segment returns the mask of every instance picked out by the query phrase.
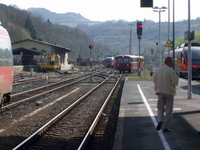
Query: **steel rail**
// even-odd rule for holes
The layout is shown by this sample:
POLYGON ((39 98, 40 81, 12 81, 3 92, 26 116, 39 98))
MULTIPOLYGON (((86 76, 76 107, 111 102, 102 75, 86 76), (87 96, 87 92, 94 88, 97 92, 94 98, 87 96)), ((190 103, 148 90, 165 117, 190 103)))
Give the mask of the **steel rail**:
POLYGON ((43 126, 30 136, 15 147, 14 146, 13 150, 16 150, 22 147, 23 146, 27 145, 28 143, 29 142, 34 139, 35 139, 36 136, 41 135, 46 131, 47 131, 52 124, 54 124, 68 112, 73 108, 85 98, 90 95, 90 94, 104 83, 111 77, 113 76, 110 76, 107 78, 98 85, 96 86, 92 89, 77 100, 73 103, 60 113, 47 123, 43 126))
MULTIPOLYGON (((86 75, 90 75, 88 74, 90 73, 82 75, 76 77, 64 80, 54 83, 47 85, 46 85, 36 88, 22 92, 14 94, 11 95, 11 98, 17 96, 31 92, 42 89, 43 88, 44 88, 58 84, 60 84, 60 83, 72 80, 79 78, 86 75)), ((100 71, 97 71, 92 74, 94 75, 100 71)))
POLYGON ((58 82, 43 86, 29 90, 15 94, 13 94, 12 93, 11 98, 17 96, 27 93, 42 89, 47 87, 62 83, 63 82, 64 82, 76 79, 77 78, 84 76, 85 75, 81 75, 81 76, 76 77, 64 80, 58 82))
MULTIPOLYGON (((72 82, 62 86, 55 88, 39 94, 23 99, 17 102, 15 102, 6 106, 2 107, 0 107, 0 113, 6 110, 10 110, 9 109, 17 106, 20 105, 20 104, 30 100, 38 97, 49 93, 52 92, 53 92, 60 89, 65 87, 76 83, 80 81, 90 77, 90 76, 87 75, 87 77, 85 77, 76 81, 72 82)), ((29 90, 27 91, 32 92, 33 91, 29 90)), ((96 76, 94 75, 98 73, 96 73, 92 75, 96 76)), ((78 78, 76 77, 74 78, 72 79, 74 79, 78 78)), ((53 85, 52 83, 51 85, 53 85)), ((29 92, 25 92, 27 93, 29 92)))
MULTIPOLYGON (((14 83, 13 81, 13 86, 21 85, 22 84, 34 82, 42 80, 45 80, 43 79, 30 79, 28 80, 29 79, 22 81, 18 81, 18 83, 14 83)), ((15 82, 16 82, 16 81, 15 80, 15 82)))
POLYGON ((101 108, 94 120, 88 131, 85 136, 78 148, 78 150, 84 149, 84 148, 93 132, 99 120, 99 119, 101 116, 110 98, 118 84, 122 76, 121 74, 120 77, 118 79, 116 83, 109 94, 101 108))

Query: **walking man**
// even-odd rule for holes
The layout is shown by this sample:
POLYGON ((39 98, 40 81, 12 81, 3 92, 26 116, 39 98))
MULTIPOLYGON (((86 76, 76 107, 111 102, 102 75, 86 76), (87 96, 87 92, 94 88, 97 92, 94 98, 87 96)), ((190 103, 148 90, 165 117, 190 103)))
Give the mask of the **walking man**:
POLYGON ((171 57, 167 57, 165 60, 165 64, 157 69, 154 74, 153 79, 154 85, 154 89, 157 96, 158 94, 157 110, 158 108, 157 114, 158 126, 157 124, 156 130, 158 130, 158 132, 161 128, 163 123, 164 123, 164 132, 170 132, 170 125, 172 117, 173 111, 174 96, 176 93, 176 87, 178 84, 179 77, 177 76, 176 72, 172 69, 173 65, 173 61, 171 57), (164 112, 166 109, 166 113, 165 120, 164 119, 164 112))

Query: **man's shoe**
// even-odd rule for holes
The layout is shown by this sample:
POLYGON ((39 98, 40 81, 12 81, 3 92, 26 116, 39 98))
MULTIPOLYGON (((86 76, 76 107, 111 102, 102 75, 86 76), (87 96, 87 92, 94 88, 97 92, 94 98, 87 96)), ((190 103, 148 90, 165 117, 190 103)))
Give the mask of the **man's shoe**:
POLYGON ((160 121, 157 126, 156 129, 156 130, 160 130, 163 123, 161 122, 163 121, 160 121))
POLYGON ((171 130, 169 129, 164 129, 164 132, 171 132, 171 130))

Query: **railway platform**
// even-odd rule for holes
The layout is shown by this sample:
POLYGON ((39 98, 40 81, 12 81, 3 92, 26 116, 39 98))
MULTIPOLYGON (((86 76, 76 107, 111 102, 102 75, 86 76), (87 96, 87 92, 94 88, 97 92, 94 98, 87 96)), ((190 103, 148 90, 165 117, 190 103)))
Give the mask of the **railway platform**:
POLYGON ((157 96, 154 91, 154 85, 153 81, 136 81, 126 80, 123 88, 123 92, 121 100, 118 121, 113 150, 178 150, 200 150, 200 133, 199 135, 200 127, 200 82, 192 81, 192 99, 188 99, 188 91, 187 89, 188 81, 180 78, 179 83, 177 89, 177 94, 174 98, 174 103, 173 116, 171 124, 171 132, 163 132, 163 129, 159 131, 155 129, 157 125, 157 96))

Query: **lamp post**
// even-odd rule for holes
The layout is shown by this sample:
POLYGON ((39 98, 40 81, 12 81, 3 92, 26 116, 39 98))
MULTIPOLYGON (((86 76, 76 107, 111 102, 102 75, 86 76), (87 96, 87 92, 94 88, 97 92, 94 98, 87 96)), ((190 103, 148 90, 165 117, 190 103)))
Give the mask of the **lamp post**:
POLYGON ((130 39, 129 52, 130 56, 131 54, 131 46, 132 34, 132 25, 135 25, 133 24, 129 24, 130 26, 130 39))
MULTIPOLYGON (((170 0, 168 0, 168 39, 170 39, 170 0)), ((168 57, 170 57, 170 47, 168 47, 168 57)))
POLYGON ((160 34, 161 28, 161 23, 160 19, 161 21, 161 17, 160 13, 166 11, 164 10, 168 8, 164 6, 163 7, 159 7, 157 6, 152 8, 155 9, 153 11, 155 12, 159 12, 159 58, 160 58, 159 62, 159 66, 161 66, 161 38, 160 34))

